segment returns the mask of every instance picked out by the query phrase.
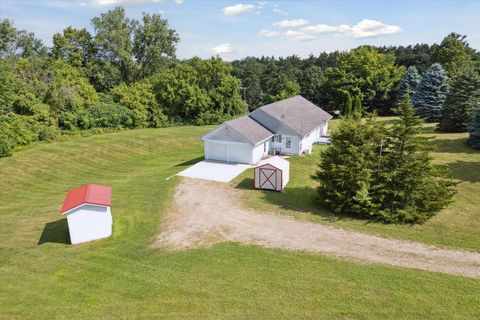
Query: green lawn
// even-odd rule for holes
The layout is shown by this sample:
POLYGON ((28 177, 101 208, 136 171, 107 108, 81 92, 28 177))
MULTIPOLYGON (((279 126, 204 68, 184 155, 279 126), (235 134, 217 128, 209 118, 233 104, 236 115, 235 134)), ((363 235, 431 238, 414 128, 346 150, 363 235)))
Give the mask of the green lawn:
MULTIPOLYGON (((309 177, 317 170, 320 157, 320 151, 327 146, 317 146, 312 157, 291 157, 290 182, 282 193, 252 190, 252 181, 253 173, 251 169, 235 179, 232 183, 245 189, 244 198, 245 205, 256 209, 273 211, 295 216, 300 219, 306 219, 348 229, 377 234, 384 236, 419 241, 440 246, 467 249, 480 251, 480 152, 470 148, 465 144, 467 133, 453 134, 439 133, 435 131, 433 124, 429 124, 425 126, 425 133, 435 136, 436 149, 433 155, 435 163, 444 165, 450 176, 459 182, 453 204, 422 225, 402 225, 378 223, 367 220, 336 216, 326 209, 319 206, 316 199, 316 182, 309 177)), ((380 121, 393 121, 393 118, 384 118, 380 121)), ((333 120, 332 127, 336 126, 339 121, 333 120)))
MULTIPOLYGON (((143 129, 39 145, 0 160, 0 318, 5 319, 158 319, 201 319, 220 318, 283 319, 300 318, 323 319, 478 319, 480 315, 480 280, 377 265, 361 265, 311 254, 264 249, 259 247, 225 244, 206 249, 172 252, 151 247, 178 178, 165 179, 202 157, 202 144, 196 138, 206 131, 208 127, 176 127, 165 129, 143 129), (113 189, 114 234, 110 239, 74 246, 68 245, 68 231, 59 211, 66 191, 87 182, 111 185, 113 189)), ((420 230, 405 231, 405 238, 424 233, 424 241, 458 244, 466 243, 465 247, 478 247, 472 237, 479 220, 462 219, 446 223, 442 216, 455 214, 445 211, 436 221, 437 228, 424 226, 420 230), (438 235, 443 230, 444 240, 438 235), (453 240, 456 233, 460 240, 453 240)), ((300 201, 296 207, 310 213, 309 201, 302 192, 310 192, 311 186, 301 186, 298 182, 316 160, 312 157, 292 159, 291 191, 279 198, 271 198, 262 193, 265 200, 251 198, 256 204, 275 207, 288 206, 293 191, 300 201)), ((321 221, 400 236, 401 227, 367 225, 363 222, 337 222, 318 216, 321 221)), ((461 150, 451 154, 457 161, 474 162, 478 155, 461 150)), ((461 186, 461 192, 474 193, 479 184, 478 179, 461 186)), ((452 209, 461 207, 461 200, 452 209)))

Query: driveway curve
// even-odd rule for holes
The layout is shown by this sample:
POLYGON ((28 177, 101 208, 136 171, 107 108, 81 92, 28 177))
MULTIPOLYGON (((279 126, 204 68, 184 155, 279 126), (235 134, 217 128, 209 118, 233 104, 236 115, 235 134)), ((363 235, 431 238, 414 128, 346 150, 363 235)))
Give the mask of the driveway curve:
POLYGON ((480 253, 458 250, 449 250, 414 242, 384 238, 377 236, 336 228, 273 213, 255 211, 243 208, 239 204, 241 192, 228 184, 195 179, 183 178, 174 192, 174 208, 166 218, 161 232, 156 241, 156 245, 179 249, 185 249, 201 246, 209 246, 216 243, 232 241, 247 244, 254 244, 270 248, 314 252, 349 260, 365 263, 377 263, 471 277, 480 277, 480 253))

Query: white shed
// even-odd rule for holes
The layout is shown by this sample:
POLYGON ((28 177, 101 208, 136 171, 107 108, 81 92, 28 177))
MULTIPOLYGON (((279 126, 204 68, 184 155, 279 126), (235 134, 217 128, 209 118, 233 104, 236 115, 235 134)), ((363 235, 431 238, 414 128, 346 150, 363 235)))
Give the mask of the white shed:
POLYGON ((71 243, 76 244, 104 238, 111 236, 112 232, 111 197, 111 187, 92 184, 87 184, 71 191, 67 194, 61 210, 61 214, 67 217, 71 243))
POLYGON ((265 189, 269 190, 282 191, 288 182, 289 180, 289 161, 286 160, 280 157, 273 157, 265 160, 260 163, 260 165, 254 168, 254 184, 255 188, 260 189, 265 189))

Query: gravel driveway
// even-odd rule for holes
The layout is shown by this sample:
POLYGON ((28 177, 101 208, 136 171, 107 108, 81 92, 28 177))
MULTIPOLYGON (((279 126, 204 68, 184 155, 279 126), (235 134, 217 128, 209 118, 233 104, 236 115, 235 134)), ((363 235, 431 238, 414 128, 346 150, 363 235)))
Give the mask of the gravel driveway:
POLYGON ((203 180, 183 178, 174 193, 174 208, 164 222, 162 231, 155 243, 160 246, 167 246, 174 249, 185 249, 200 246, 209 246, 216 243, 228 241, 259 245, 270 248, 315 252, 364 263, 378 263, 472 277, 480 277, 480 253, 457 250, 447 250, 409 241, 395 240, 336 228, 312 222, 300 221, 295 218, 266 212, 259 213, 240 207, 241 191, 228 184, 203 180))

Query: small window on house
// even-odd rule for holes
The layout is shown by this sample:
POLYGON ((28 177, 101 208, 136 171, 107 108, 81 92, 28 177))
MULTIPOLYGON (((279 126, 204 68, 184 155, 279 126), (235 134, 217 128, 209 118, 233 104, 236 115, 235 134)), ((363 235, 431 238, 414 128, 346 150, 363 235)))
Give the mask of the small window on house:
POLYGON ((263 153, 264 151, 264 154, 267 150, 267 144, 265 141, 263 145, 264 147, 263 153))
POLYGON ((272 136, 271 141, 274 142, 275 142, 275 137, 277 136, 272 136))
POLYGON ((292 138, 288 137, 286 139, 286 148, 291 148, 291 139, 292 138))

